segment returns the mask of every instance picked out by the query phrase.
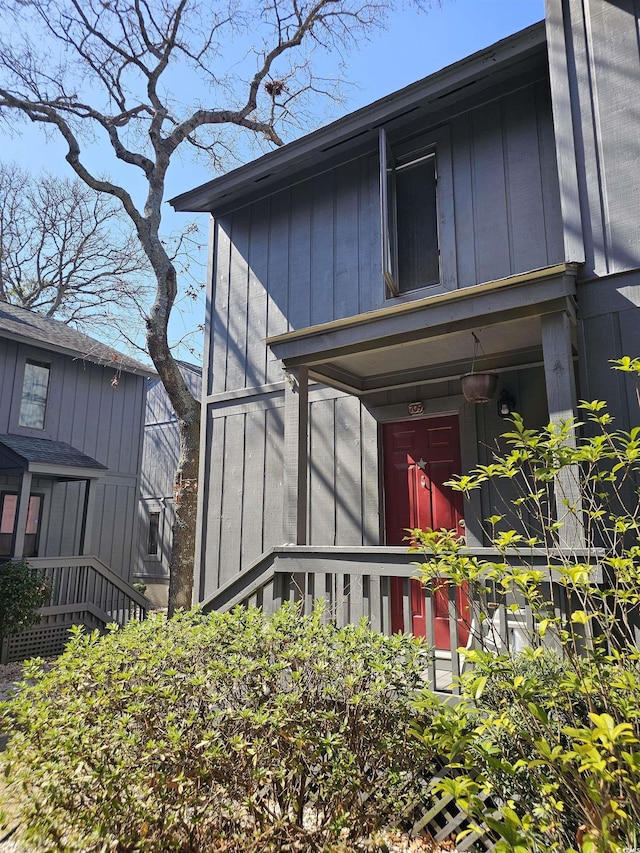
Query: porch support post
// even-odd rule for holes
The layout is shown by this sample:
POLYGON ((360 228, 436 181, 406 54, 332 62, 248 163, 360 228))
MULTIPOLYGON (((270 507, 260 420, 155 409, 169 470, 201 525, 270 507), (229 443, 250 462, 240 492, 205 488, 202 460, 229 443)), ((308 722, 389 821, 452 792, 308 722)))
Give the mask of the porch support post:
POLYGON ((306 545, 307 529, 308 405, 308 368, 300 367, 294 370, 286 370, 284 420, 284 474, 283 493, 284 497, 283 518, 283 531, 284 543, 306 545))
POLYGON ((22 473, 18 504, 18 511, 16 520, 12 559, 21 560, 24 555, 24 548, 30 493, 31 493, 32 475, 28 470, 22 473))
MULTIPOLYGON (((565 310, 554 313, 542 316, 541 321, 543 354, 549 417, 551 422, 559 423, 577 415, 577 406, 571 335, 572 318, 565 310)), ((564 524, 559 533, 561 547, 578 548, 585 545, 578 467, 562 471, 555 484, 556 518, 564 524)), ((572 429, 567 438, 567 442, 572 448, 576 446, 575 433, 572 429)))
POLYGON ((91 554, 92 544, 93 519, 95 503, 95 480, 92 478, 87 478, 85 482, 85 487, 81 528, 80 535, 80 555, 82 556, 91 554))

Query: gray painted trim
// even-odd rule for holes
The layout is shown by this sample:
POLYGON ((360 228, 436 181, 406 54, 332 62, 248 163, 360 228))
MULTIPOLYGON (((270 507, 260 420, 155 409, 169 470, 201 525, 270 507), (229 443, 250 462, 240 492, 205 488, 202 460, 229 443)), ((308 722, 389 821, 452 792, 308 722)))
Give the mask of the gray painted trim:
MULTIPOLYGON (((215 405, 239 399, 244 400, 250 398, 269 395, 275 392, 280 392, 284 390, 285 385, 285 381, 278 382, 215 393, 213 394, 203 395, 202 402, 206 405, 215 405)), ((309 386, 310 394, 315 387, 322 387, 322 383, 310 381, 309 386)))
MULTIPOLYGON (((559 177, 565 253, 566 262, 584 263, 585 253, 577 168, 577 157, 573 124, 574 120, 568 66, 567 43, 564 25, 563 0, 545 0, 545 23, 547 36, 552 100, 553 121, 555 134, 557 163, 559 177)), ((579 117, 575 120, 579 123, 579 117)))
POLYGON ((309 417, 307 369, 302 367, 291 374, 291 381, 286 383, 284 403, 285 414, 284 421, 284 472, 283 495, 283 535, 285 539, 301 545, 306 544, 307 522, 308 423, 309 417))
MULTIPOLYGON (((258 411, 264 411, 269 409, 280 408, 284 405, 284 384, 279 393, 272 392, 267 395, 256 395, 252 400, 225 406, 222 402, 212 407, 204 403, 203 408, 208 419, 215 419, 258 411)), ((309 388, 309 402, 341 398, 354 395, 347 392, 322 385, 316 384, 314 388, 309 388)))
MULTIPOLYGON (((549 418, 551 422, 561 423, 577 416, 577 404, 571 333, 572 319, 564 312, 543 317, 541 325, 549 418)), ((574 466, 561 472, 557 479, 555 490, 556 518, 564 524, 559 533, 561 543, 568 548, 585 546, 585 533, 582 521, 582 498, 579 484, 580 478, 578 467, 574 466)), ((575 431, 571 430, 567 438, 567 445, 575 447, 575 431)))
MULTIPOLYGON (((360 376, 332 364, 317 365, 313 370, 314 376, 325 385, 342 390, 350 394, 362 397, 372 393, 452 380, 457 381, 468 369, 468 360, 403 370, 398 372, 368 376, 360 376)), ((497 373, 510 372, 515 369, 524 369, 540 366, 543 362, 540 347, 524 350, 512 351, 503 355, 492 355, 490 362, 490 371, 497 373)), ((483 322, 483 329, 491 328, 492 322, 483 322)), ((471 324, 470 328, 474 328, 476 324, 471 324)), ((480 359, 476 363, 480 366, 480 359)))
POLYGON ((385 423, 409 420, 420 420, 438 415, 457 414, 465 403, 464 396, 460 394, 451 396, 421 400, 424 406, 424 413, 413 417, 408 412, 406 403, 393 404, 384 406, 366 406, 366 401, 363 403, 378 423, 385 423))
POLYGON ((25 540, 29 501, 31 492, 32 476, 30 472, 24 471, 22 475, 19 492, 17 517, 15 525, 15 531, 12 552, 13 559, 22 559, 24 552, 24 544, 25 540))
MULTIPOLYGON (((401 546, 304 546, 286 545, 270 549, 261 555, 249 566, 226 583, 201 604, 202 611, 208 612, 214 609, 229 608, 242 601, 263 585, 277 572, 288 574, 303 572, 326 574, 358 574, 376 577, 393 576, 409 578, 416 576, 416 567, 412 564, 420 557, 401 546)), ((504 556, 514 564, 532 565, 539 568, 546 568, 555 557, 544 549, 532 549, 524 553, 508 550, 504 556)), ((597 549, 578 549, 571 549, 571 556, 588 562, 594 567, 593 579, 596 583, 602 579, 602 568, 597 561, 600 555, 597 549)), ((467 552, 487 560, 501 560, 503 555, 492 547, 469 547, 467 552)))
POLYGON ((51 568, 60 568, 90 566, 132 600, 146 610, 149 602, 134 589, 122 578, 116 574, 96 556, 90 556, 53 557, 29 558, 29 562, 33 567, 42 569, 51 568))
POLYGON ((208 249, 205 320, 205 329, 210 330, 204 336, 203 365, 201 391, 200 426, 200 447, 198 477, 199 488, 196 509, 196 519, 194 561, 194 581, 192 589, 192 602, 200 587, 204 577, 206 556, 203 552, 203 544, 206 540, 206 508, 210 486, 208 472, 210 457, 213 451, 209 440, 210 420, 210 409, 204 402, 209 400, 209 391, 211 386, 210 369, 210 354, 212 334, 212 313, 215 267, 215 248, 217 228, 215 220, 210 216, 208 232, 208 249))
POLYGON ((274 354, 291 366, 299 363, 312 364, 345 354, 379 348, 382 340, 387 345, 432 337, 455 324, 458 329, 478 326, 480 317, 489 317, 494 322, 519 316, 531 316, 546 311, 555 311, 565 307, 566 298, 575 294, 575 270, 555 267, 537 272, 532 281, 522 280, 525 276, 518 276, 489 284, 471 287, 449 294, 351 318, 348 322, 340 321, 306 329, 299 333, 291 333, 267 340, 274 354))

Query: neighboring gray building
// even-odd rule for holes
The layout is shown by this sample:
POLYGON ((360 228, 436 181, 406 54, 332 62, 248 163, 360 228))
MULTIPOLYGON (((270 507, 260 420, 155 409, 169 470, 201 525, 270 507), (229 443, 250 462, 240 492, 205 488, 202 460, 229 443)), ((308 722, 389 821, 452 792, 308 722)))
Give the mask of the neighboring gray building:
MULTIPOLYGON (((141 496, 139 508, 139 549, 135 580, 146 583, 147 588, 145 594, 156 606, 165 607, 167 600, 174 514, 174 485, 180 445, 177 419, 164 388, 158 377, 148 379, 145 415, 144 444, 141 473, 141 496)), ((189 389, 196 399, 200 399, 202 368, 183 361, 178 361, 181 372, 189 389)))
MULTIPOLYGON (((607 398, 621 428, 638 420, 631 383, 609 371, 608 358, 640 354, 640 177, 638 0, 548 0, 546 20, 172 201, 176 210, 212 213, 210 305, 203 385, 200 547, 197 555, 195 600, 220 608, 243 600, 270 606, 291 592, 305 599, 323 596, 353 619, 365 614, 382 629, 403 628, 425 633, 445 649, 448 642, 447 603, 407 584, 412 571, 401 543, 405 527, 459 525, 463 508, 443 483, 451 474, 484 461, 504 426, 495 404, 474 405, 463 398, 459 377, 469 370, 478 338, 476 369, 498 372, 497 399, 506 391, 531 426, 574 414, 577 398, 607 398), (438 619, 446 636, 438 641, 438 619)), ((469 518, 465 533, 471 549, 486 545, 481 529, 469 518)), ((483 491, 472 508, 480 519, 491 513, 492 496, 483 491)))
POLYGON ((64 638, 69 621, 83 621, 88 609, 93 611, 88 623, 93 626, 120 618, 146 603, 129 587, 137 554, 138 503, 147 377, 155 375, 148 367, 58 321, 0 302, 0 560, 26 558, 45 572, 54 586, 52 603, 36 633, 49 639, 36 640, 35 652, 50 651, 50 638, 64 638))

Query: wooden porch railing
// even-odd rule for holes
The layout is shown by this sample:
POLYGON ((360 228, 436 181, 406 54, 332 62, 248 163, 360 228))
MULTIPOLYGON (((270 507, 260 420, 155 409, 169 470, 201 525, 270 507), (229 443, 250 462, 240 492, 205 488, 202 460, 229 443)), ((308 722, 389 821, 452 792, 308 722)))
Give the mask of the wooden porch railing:
MULTIPOLYGON (((420 555, 408 554, 405 547, 337 547, 283 546, 269 551, 218 590, 201 605, 204 611, 226 611, 237 605, 261 607, 267 613, 274 612, 285 601, 300 601, 303 612, 308 613, 320 598, 324 601, 327 619, 341 626, 366 618, 373 629, 386 634, 391 634, 391 580, 400 577, 401 601, 405 630, 409 631, 412 624, 411 579, 415 578, 420 555)), ((467 614, 461 614, 457 606, 455 586, 448 586, 448 611, 449 649, 436 649, 433 586, 428 585, 423 588, 427 643, 436 650, 426 676, 432 689, 446 694, 458 694, 457 680, 464 662, 455 649, 481 645, 488 648, 523 647, 536 632, 531 612, 524 604, 513 610, 513 599, 506 600, 496 587, 483 595, 482 609, 493 616, 481 623, 474 618, 474 601, 467 614)), ((550 580, 547 591, 557 615, 569 615, 570 607, 565 587, 550 580)), ((525 557, 514 551, 509 557, 511 563, 542 568, 548 565, 548 554, 542 550, 533 550, 525 557)), ((498 552, 490 548, 474 548, 469 551, 479 557, 490 560, 500 558, 498 552)), ((593 550, 577 553, 573 550, 573 557, 592 560, 594 567, 594 581, 599 579, 599 571, 593 550)))
POLYGON ((102 631, 110 622, 125 625, 132 619, 144 619, 147 613, 148 603, 146 599, 96 557, 90 556, 52 558, 28 558, 29 565, 37 569, 52 589, 49 604, 40 609, 40 621, 33 628, 5 639, 0 654, 1 663, 33 656, 47 656, 61 653, 67 640, 69 629, 73 624, 82 624, 92 631, 95 627, 102 631))

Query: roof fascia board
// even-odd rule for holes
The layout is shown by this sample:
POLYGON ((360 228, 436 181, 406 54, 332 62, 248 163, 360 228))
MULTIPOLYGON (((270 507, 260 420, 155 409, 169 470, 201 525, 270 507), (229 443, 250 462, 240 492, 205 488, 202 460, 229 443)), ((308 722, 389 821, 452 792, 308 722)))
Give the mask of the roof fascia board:
POLYGON ((169 203, 179 212, 211 212, 215 205, 237 189, 268 178, 271 170, 286 167, 293 169, 312 155, 322 153, 324 148, 333 149, 342 142, 392 120, 424 102, 440 98, 471 80, 476 81, 488 74, 493 75, 501 65, 511 63, 546 44, 544 22, 540 22, 439 71, 294 141, 224 175, 170 199, 169 203))
POLYGON ((28 471, 33 474, 45 476, 52 476, 61 477, 67 479, 99 479, 105 476, 108 470, 104 469, 88 468, 77 466, 71 466, 52 463, 34 462, 28 463, 28 471))

